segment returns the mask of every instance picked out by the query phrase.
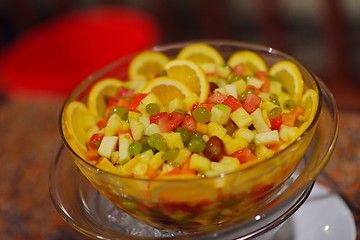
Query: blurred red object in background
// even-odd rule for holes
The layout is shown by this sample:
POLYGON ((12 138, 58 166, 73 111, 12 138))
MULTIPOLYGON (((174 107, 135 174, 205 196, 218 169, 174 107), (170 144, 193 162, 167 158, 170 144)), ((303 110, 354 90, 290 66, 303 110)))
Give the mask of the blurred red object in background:
POLYGON ((156 45, 160 38, 160 31, 155 20, 147 13, 134 9, 114 7, 101 7, 67 14, 44 24, 35 27, 25 33, 5 49, 1 57, 0 76, 1 90, 5 95, 15 97, 32 97, 44 95, 59 96, 64 96, 68 94, 85 78, 100 68, 112 62, 122 56, 131 53, 156 45))

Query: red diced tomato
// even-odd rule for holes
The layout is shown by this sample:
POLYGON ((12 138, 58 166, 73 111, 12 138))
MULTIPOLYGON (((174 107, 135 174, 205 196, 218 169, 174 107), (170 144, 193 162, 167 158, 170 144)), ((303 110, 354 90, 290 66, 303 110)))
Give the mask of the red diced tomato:
POLYGON ((242 104, 238 99, 231 95, 230 95, 228 96, 227 96, 225 100, 222 103, 228 106, 233 110, 231 111, 234 111, 239 108, 242 107, 242 104))
POLYGON ((185 116, 182 114, 177 112, 173 112, 173 113, 165 115, 161 118, 159 120, 159 127, 161 132, 168 132, 173 130, 181 124, 185 116))
POLYGON ((102 140, 104 136, 105 135, 100 133, 96 133, 92 135, 89 141, 88 145, 89 149, 96 149, 96 151, 99 147, 102 140))
POLYGON ((166 115, 168 115, 168 113, 166 112, 161 112, 153 116, 150 116, 150 123, 153 123, 157 124, 159 123, 159 119, 160 119, 166 115))
POLYGON ((233 157, 237 158, 240 162, 242 164, 252 161, 257 160, 257 157, 253 154, 249 148, 246 147, 242 149, 237 151, 230 155, 233 157))
POLYGON ((195 131, 196 129, 196 120, 190 115, 185 115, 182 123, 182 127, 183 127, 189 131, 195 131))
POLYGON ((105 120, 101 120, 97 122, 97 125, 100 130, 104 128, 106 125, 107 124, 105 120))
POLYGON ((253 112, 259 107, 262 100, 260 97, 255 94, 248 94, 243 104, 243 107, 247 112, 251 114, 253 112))
POLYGON ((243 64, 239 64, 235 66, 232 68, 232 73, 237 74, 241 76, 243 76, 245 72, 245 66, 243 64))
POLYGON ((118 102, 118 98, 116 97, 114 97, 110 99, 109 100, 107 103, 107 107, 111 107, 110 108, 117 106, 118 102))
POLYGON ((137 108, 140 103, 147 95, 146 93, 138 93, 133 96, 133 97, 130 101, 128 107, 129 111, 138 111, 137 108))
POLYGON ((227 97, 226 95, 218 91, 217 91, 213 93, 208 97, 207 103, 219 104, 223 102, 227 97))
POLYGON ((279 131, 282 124, 282 122, 281 115, 277 116, 276 118, 270 119, 271 129, 271 130, 275 130, 279 131))
POLYGON ((264 77, 268 77, 267 76, 266 72, 260 71, 256 71, 255 74, 256 77, 260 79, 264 77))
POLYGON ((195 104, 194 104, 191 111, 192 111, 199 107, 203 107, 208 109, 210 112, 212 108, 215 104, 211 103, 197 103, 195 104))

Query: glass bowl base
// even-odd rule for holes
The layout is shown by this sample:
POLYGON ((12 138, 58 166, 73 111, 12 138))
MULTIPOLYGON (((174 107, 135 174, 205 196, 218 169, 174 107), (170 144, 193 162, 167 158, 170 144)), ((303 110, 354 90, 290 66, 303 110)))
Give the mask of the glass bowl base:
MULTIPOLYGON (((155 228, 144 223, 134 218, 114 205, 97 191, 83 175, 74 163, 70 154, 69 154, 62 145, 57 156, 53 162, 50 171, 49 188, 52 199, 57 210, 68 224, 81 233, 94 239, 155 239, 159 238, 166 239, 227 239, 231 238, 242 239, 268 239, 273 236, 285 221, 305 202, 311 191, 312 185, 307 188, 293 201, 280 209, 258 216, 246 223, 246 228, 244 223, 216 232, 210 233, 193 234, 186 232, 172 230, 155 228)), ((290 185, 297 176, 296 171, 288 181, 290 185)))

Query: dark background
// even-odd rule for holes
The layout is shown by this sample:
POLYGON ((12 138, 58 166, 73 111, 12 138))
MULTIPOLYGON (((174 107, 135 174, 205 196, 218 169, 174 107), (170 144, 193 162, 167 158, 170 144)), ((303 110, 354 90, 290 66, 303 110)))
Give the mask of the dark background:
POLYGON ((104 5, 111 5, 132 7, 146 12, 155 18, 161 29, 162 34, 160 43, 166 43, 197 39, 230 39, 260 43, 282 50, 296 58, 322 78, 334 93, 340 107, 346 109, 360 109, 360 99, 358 92, 360 88, 359 68, 360 64, 360 2, 356 0, 321 0, 317 1, 279 0, 255 0, 251 1, 237 0, 226 0, 222 1, 210 0, 129 0, 125 1, 97 0, 1 0, 0 5, 0 50, 4 49, 26 31, 30 30, 35 26, 75 10, 79 10, 104 5))

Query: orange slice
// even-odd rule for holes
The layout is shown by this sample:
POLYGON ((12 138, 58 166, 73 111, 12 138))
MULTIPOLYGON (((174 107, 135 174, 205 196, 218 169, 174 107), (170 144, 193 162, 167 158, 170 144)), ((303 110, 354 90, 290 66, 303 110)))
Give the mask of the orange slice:
POLYGON ((193 93, 190 88, 183 83, 179 81, 173 79, 169 77, 158 77, 148 82, 143 89, 142 92, 148 93, 152 93, 157 96, 161 103, 165 105, 174 99, 177 98, 183 99, 189 96, 193 93))
POLYGON ((169 60, 169 58, 164 54, 159 52, 151 51, 146 51, 139 54, 130 62, 129 71, 129 76, 130 80, 143 81, 148 81, 156 77, 161 76, 164 70, 165 63, 166 64, 169 60))
POLYGON ((288 61, 281 61, 276 63, 271 67, 269 71, 269 75, 274 77, 278 79, 282 84, 283 89, 285 90, 296 103, 299 103, 302 97, 304 86, 304 82, 300 71, 297 66, 297 65, 292 62, 288 61))
POLYGON ((268 69, 266 64, 262 58, 256 53, 252 51, 246 50, 236 52, 232 55, 231 55, 227 62, 228 65, 232 67, 236 67, 235 66, 240 64, 244 65, 245 69, 245 74, 249 74, 254 72, 256 71, 260 71, 267 72, 268 69))
POLYGON ((98 82, 94 85, 90 91, 88 99, 88 108, 90 113, 97 117, 103 118, 104 117, 107 106, 107 98, 113 97, 121 86, 125 83, 115 78, 108 78, 98 82))
POLYGON ((205 102, 208 96, 209 92, 209 84, 205 75, 205 74, 199 66, 190 60, 174 59, 169 62, 165 65, 165 69, 169 77, 173 79, 182 83, 190 88, 190 90, 197 94, 200 102, 205 102))

